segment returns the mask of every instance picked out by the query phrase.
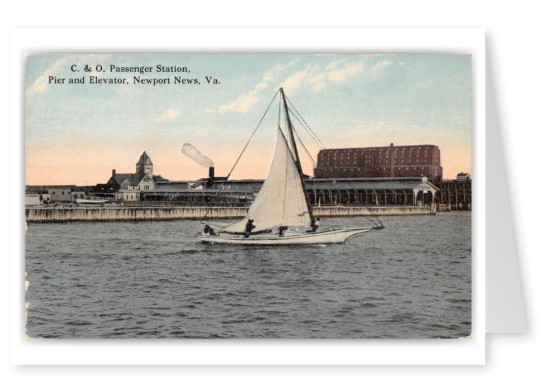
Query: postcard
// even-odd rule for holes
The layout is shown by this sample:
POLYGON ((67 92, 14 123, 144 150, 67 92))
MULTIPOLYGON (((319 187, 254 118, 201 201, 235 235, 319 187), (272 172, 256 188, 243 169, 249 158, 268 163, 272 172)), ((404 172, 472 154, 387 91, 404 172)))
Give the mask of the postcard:
POLYGON ((454 339, 467 344, 472 332, 472 182, 472 58, 470 53, 357 53, 227 54, 30 54, 26 57, 25 76, 25 334, 32 339, 415 339, 454 339))

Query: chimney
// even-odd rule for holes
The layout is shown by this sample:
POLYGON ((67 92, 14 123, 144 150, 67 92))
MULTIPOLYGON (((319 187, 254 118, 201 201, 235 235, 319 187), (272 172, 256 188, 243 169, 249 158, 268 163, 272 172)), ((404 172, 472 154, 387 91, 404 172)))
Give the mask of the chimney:
POLYGON ((114 169, 112 169, 112 176, 113 178, 116 174, 116 170, 114 169))
POLYGON ((394 159, 395 161, 394 154, 394 145, 392 142, 390 145, 390 177, 393 178, 394 178, 395 165, 394 159))
POLYGON ((209 168, 209 172, 207 184, 207 188, 211 188, 213 186, 214 182, 214 167, 212 166, 210 167, 209 168))

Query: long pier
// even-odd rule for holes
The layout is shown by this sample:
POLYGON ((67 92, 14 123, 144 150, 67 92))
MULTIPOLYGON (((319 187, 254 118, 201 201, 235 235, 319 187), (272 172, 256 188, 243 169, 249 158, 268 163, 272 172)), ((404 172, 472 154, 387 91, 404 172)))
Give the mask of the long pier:
MULTIPOLYGON (((182 220, 221 219, 236 219, 245 217, 248 209, 247 207, 115 207, 104 206, 106 207, 31 207, 25 209, 26 221, 30 223, 53 223, 86 222, 147 221, 182 220)), ((352 206, 322 206, 313 208, 314 215, 319 217, 368 216, 394 216, 417 215, 427 215, 431 213, 431 206, 398 206, 376 207, 352 206)))

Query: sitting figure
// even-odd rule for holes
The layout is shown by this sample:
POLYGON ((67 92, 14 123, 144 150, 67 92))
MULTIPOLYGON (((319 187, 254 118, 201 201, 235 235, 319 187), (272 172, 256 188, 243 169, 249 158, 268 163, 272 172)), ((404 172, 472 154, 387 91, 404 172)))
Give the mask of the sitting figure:
POLYGON ((280 226, 278 231, 279 237, 283 237, 284 236, 284 232, 289 228, 286 226, 280 226))
POLYGON ((254 223, 253 225, 254 220, 253 219, 249 219, 246 225, 245 230, 245 238, 248 238, 252 231, 255 227, 254 223))
POLYGON ((315 233, 319 228, 320 224, 320 220, 321 219, 317 218, 316 219, 311 225, 311 229, 308 231, 307 232, 315 233))
POLYGON ((211 228, 208 224, 206 225, 205 226, 203 231, 206 235, 208 233, 210 235, 214 236, 216 235, 215 232, 212 227, 211 228))

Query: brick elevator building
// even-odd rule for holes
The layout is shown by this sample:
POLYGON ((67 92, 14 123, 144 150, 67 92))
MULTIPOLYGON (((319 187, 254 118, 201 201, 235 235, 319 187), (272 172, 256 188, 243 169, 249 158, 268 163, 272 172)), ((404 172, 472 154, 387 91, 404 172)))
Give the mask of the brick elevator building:
POLYGON ((430 145, 395 146, 391 144, 387 147, 376 147, 329 149, 321 150, 318 154, 317 166, 314 170, 314 177, 319 178, 375 178, 412 177, 425 176, 431 181, 441 180, 443 172, 440 161, 440 152, 438 146, 430 145))

